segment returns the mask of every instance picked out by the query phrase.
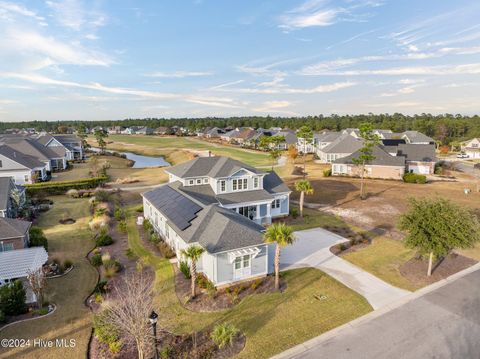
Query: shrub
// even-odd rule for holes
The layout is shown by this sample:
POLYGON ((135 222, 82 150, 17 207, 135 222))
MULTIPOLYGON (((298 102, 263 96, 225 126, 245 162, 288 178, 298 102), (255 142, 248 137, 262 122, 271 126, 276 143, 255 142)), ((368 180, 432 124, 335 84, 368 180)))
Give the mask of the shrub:
POLYGON ((251 289, 254 291, 263 283, 263 279, 258 279, 254 281, 251 285, 251 289))
POLYGON ((27 311, 26 300, 26 292, 21 281, 15 280, 15 281, 7 284, 0 287, 0 310, 6 315, 16 315, 23 314, 27 311))
POLYGON ((117 228, 120 233, 126 233, 127 231, 127 225, 126 221, 123 220, 119 222, 117 228))
POLYGON ((299 214, 299 212, 298 208, 294 207, 291 207, 290 210, 290 214, 293 218, 297 218, 299 214))
POLYGON ((103 265, 105 277, 110 278, 121 270, 121 263, 116 260, 111 259, 109 260, 103 261, 103 265))
POLYGON ((114 216, 117 221, 123 221, 121 220, 125 219, 125 213, 122 208, 117 208, 114 213, 114 216))
POLYGON ((77 198, 81 197, 79 195, 79 191, 75 189, 71 189, 66 192, 66 194, 67 196, 73 198, 77 198))
POLYGON ((183 274, 186 279, 190 279, 191 278, 190 267, 187 261, 180 261, 179 269, 183 274))
POLYGON ((100 217, 106 214, 107 213, 107 209, 105 208, 97 208, 95 211, 95 215, 96 217, 100 217))
POLYGON ((109 349, 112 354, 118 354, 120 351, 122 347, 122 342, 120 341, 115 341, 108 344, 109 349))
POLYGON ((149 241, 155 244, 159 244, 160 242, 160 238, 157 234, 153 232, 153 233, 150 234, 149 241))
POLYGON ((135 208, 135 211, 139 213, 143 213, 144 212, 143 207, 143 205, 139 205, 139 206, 135 208))
POLYGON ((167 243, 163 242, 160 242, 158 245, 159 250, 163 257, 168 259, 173 258, 177 255, 176 254, 167 243))
POLYGON ((126 255, 128 259, 135 259, 137 256, 136 255, 131 248, 129 248, 125 251, 125 255, 126 255))
POLYGON ((73 262, 69 259, 65 259, 67 260, 64 260, 63 265, 64 268, 67 269, 71 268, 73 266, 73 262))
POLYGON ((145 232, 150 233, 153 229, 151 222, 147 219, 144 219, 143 223, 143 227, 145 232))
POLYGON ((96 201, 101 202, 109 202, 111 198, 111 193, 107 191, 103 190, 97 190, 96 192, 95 190, 95 195, 96 201))
POLYGON ((94 188, 104 184, 108 180, 108 176, 99 176, 101 177, 88 178, 76 180, 66 181, 42 182, 26 185, 25 185, 27 193, 30 197, 39 193, 42 193, 48 195, 58 195, 65 194, 68 190, 73 189, 85 189, 94 188))
POLYGON ((48 307, 43 307, 39 309, 34 312, 41 316, 45 315, 49 313, 49 311, 48 307))
POLYGON ((339 246, 340 251, 343 251, 347 249, 348 247, 343 243, 342 242, 339 246))
POLYGON ((98 254, 93 255, 90 260, 92 265, 96 267, 98 267, 102 265, 103 263, 102 259, 102 255, 100 253, 96 253, 98 254))
POLYGON ((438 175, 442 175, 443 173, 443 168, 441 164, 440 163, 436 163, 438 164, 435 164, 434 174, 438 175))
POLYGON ((326 177, 330 177, 332 174, 332 170, 330 169, 325 170, 323 172, 323 176, 326 177))
POLYGON ((42 229, 36 226, 32 226, 29 231, 30 245, 30 247, 36 247, 43 246, 48 252, 48 241, 42 229))
POLYGON ((211 334, 211 337, 214 342, 220 349, 228 345, 232 345, 234 340, 236 336, 239 331, 233 324, 224 323, 220 324, 216 324, 211 334))
POLYGON ((107 293, 108 289, 108 283, 106 280, 102 280, 97 283, 94 289, 94 293, 103 294, 107 293))
POLYGON ((413 173, 405 173, 403 177, 404 182, 408 183, 412 183, 425 184, 426 182, 426 176, 413 173))
POLYGON ((120 337, 120 333, 118 329, 114 326, 108 318, 108 312, 103 312, 94 316, 93 320, 94 334, 99 341, 108 345, 112 344, 119 342, 120 337))
POLYGON ((210 290, 215 288, 214 284, 202 273, 199 273, 197 276, 197 283, 200 288, 210 290))
POLYGON ((164 346, 160 351, 159 354, 161 359, 168 359, 170 357, 172 349, 168 346, 164 346))
POLYGON ((103 298, 102 294, 98 293, 96 293, 95 296, 95 301, 98 305, 99 304, 103 302, 103 298))
POLYGON ((108 230, 106 231, 104 231, 102 230, 95 240, 96 246, 98 247, 107 246, 113 244, 114 241, 113 241, 112 237, 108 234, 108 230))

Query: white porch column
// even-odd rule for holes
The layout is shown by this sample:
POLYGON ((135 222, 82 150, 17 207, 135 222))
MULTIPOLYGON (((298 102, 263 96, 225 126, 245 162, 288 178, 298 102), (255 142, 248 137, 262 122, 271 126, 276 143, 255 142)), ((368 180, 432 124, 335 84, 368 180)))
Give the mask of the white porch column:
POLYGON ((270 218, 271 216, 271 203, 268 203, 267 205, 267 209, 266 216, 270 218))
POLYGON ((256 205, 256 219, 260 219, 261 218, 260 215, 260 205, 256 205))

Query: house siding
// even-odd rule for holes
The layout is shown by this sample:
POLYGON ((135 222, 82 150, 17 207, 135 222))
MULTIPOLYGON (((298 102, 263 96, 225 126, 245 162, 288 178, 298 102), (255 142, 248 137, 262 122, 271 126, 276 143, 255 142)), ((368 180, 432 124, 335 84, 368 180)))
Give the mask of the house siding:
MULTIPOLYGON (((386 179, 390 179, 401 180, 405 172, 404 166, 385 166, 365 165, 365 177, 369 178, 386 179)), ((361 177, 361 166, 354 165, 350 164, 332 164, 332 175, 344 175, 357 177, 361 177)))

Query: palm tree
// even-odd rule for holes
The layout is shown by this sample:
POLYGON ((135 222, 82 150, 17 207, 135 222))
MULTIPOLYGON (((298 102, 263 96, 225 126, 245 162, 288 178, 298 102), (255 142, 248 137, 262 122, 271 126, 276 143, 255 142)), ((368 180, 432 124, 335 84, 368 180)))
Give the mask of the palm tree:
POLYGON ((300 180, 295 183, 295 188, 299 193, 300 191, 300 201, 299 205, 300 209, 300 216, 303 217, 303 212, 304 200, 305 194, 310 195, 314 193, 314 189, 313 188, 308 180, 300 180))
POLYGON ((196 264, 205 250, 201 247, 196 245, 192 245, 184 249, 181 250, 181 254, 185 257, 190 260, 191 287, 191 296, 193 299, 196 295, 196 280, 197 276, 196 269, 196 264))
POLYGON ((275 223, 268 227, 264 235, 264 241, 267 243, 275 243, 276 247, 275 252, 275 260, 274 264, 275 270, 275 289, 279 291, 279 276, 280 254, 280 249, 286 245, 290 245, 295 241, 295 237, 293 233, 293 227, 288 226, 284 223, 275 223))

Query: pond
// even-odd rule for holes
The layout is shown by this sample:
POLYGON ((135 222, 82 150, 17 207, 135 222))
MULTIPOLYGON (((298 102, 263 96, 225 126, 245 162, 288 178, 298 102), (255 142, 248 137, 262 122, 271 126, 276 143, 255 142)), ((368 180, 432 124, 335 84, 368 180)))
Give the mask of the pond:
MULTIPOLYGON (((117 152, 125 155, 127 159, 132 160, 135 162, 132 168, 139 168, 160 167, 166 167, 171 165, 161 156, 150 156, 140 155, 129 152, 117 152)), ((101 150, 93 147, 89 149, 94 152, 98 152, 101 150)))

